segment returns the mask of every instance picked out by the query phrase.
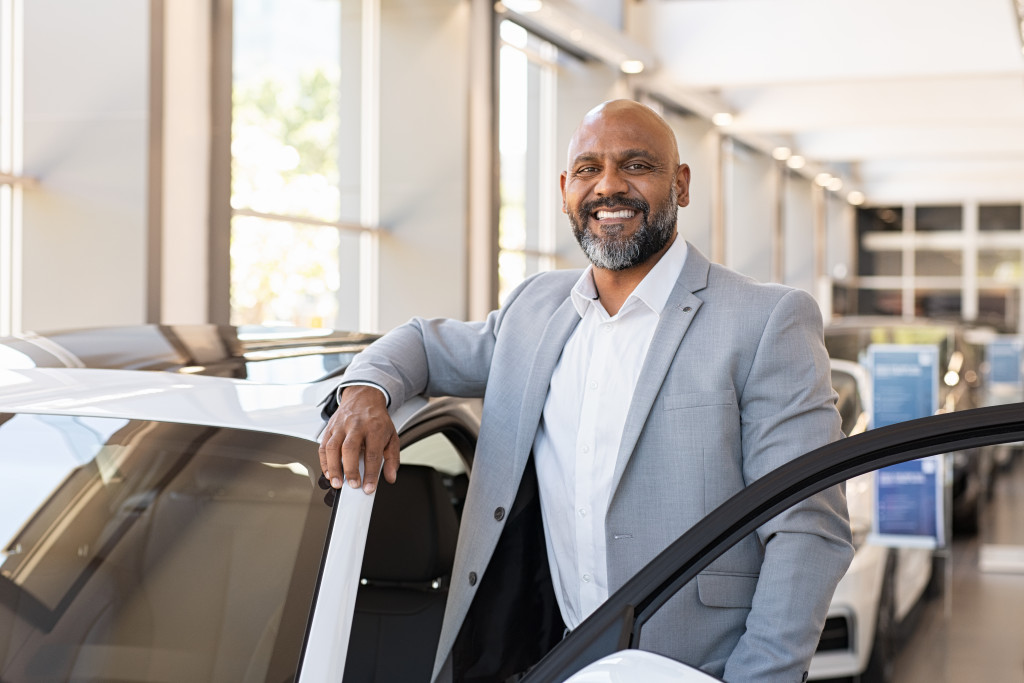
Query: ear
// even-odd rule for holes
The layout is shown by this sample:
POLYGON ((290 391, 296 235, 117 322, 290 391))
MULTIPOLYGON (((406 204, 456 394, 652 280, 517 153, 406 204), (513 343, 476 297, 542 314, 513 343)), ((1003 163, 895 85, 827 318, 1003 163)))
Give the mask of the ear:
POLYGON ((560 176, 560 185, 562 200, 562 212, 567 214, 568 213, 566 201, 566 188, 567 174, 564 170, 560 176))
POLYGON ((675 181, 677 193, 677 202, 680 207, 686 207, 689 203, 689 188, 691 176, 690 169, 687 164, 680 164, 677 169, 675 181))

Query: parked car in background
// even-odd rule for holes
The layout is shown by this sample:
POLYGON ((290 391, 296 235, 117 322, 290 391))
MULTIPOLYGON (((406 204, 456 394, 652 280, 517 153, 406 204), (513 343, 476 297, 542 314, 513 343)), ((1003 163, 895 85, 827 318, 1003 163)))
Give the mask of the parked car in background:
MULTIPOLYGON (((834 319, 826 328, 824 334, 826 347, 831 358, 847 360, 866 365, 868 346, 875 343, 936 345, 939 353, 939 412, 955 412, 985 405, 983 376, 980 369, 981 349, 966 339, 964 327, 953 322, 889 317, 854 317, 834 319)), ((977 533, 983 503, 988 499, 994 470, 994 448, 984 448, 978 454, 953 453, 952 518, 954 532, 977 533)))
MULTIPOLYGON (((849 569, 837 587, 817 650, 811 664, 809 680, 846 679, 858 680, 864 683, 888 683, 892 680, 897 634, 909 614, 925 593, 932 575, 932 550, 918 548, 892 548, 878 544, 871 536, 875 507, 875 472, 868 472, 846 482, 847 498, 856 553, 849 569)), ((855 437, 871 428, 872 387, 868 373, 861 364, 831 358, 831 374, 844 434, 855 437)))

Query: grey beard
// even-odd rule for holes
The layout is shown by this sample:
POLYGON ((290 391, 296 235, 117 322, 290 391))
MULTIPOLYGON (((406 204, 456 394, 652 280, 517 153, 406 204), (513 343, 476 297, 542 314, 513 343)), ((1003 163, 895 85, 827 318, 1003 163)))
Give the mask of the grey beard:
POLYGON ((596 267, 613 271, 621 271, 643 263, 665 246, 671 238, 675 230, 677 217, 676 205, 677 195, 673 186, 668 200, 651 216, 649 204, 642 200, 599 200, 583 205, 577 212, 569 214, 574 235, 588 258, 596 267), (589 216, 602 205, 607 207, 625 205, 642 212, 644 217, 637 231, 630 236, 621 235, 621 223, 616 230, 609 226, 604 236, 598 235, 589 228, 589 216))

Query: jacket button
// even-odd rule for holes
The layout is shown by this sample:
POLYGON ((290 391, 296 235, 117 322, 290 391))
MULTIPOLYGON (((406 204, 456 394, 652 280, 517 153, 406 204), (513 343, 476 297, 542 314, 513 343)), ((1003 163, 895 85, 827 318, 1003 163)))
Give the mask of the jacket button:
POLYGON ((477 581, 477 574, 474 572, 470 572, 468 578, 468 579, 470 586, 475 586, 475 585, 477 581))
POLYGON ((494 512, 494 518, 498 521, 502 521, 505 515, 505 511, 503 507, 497 507, 494 512))

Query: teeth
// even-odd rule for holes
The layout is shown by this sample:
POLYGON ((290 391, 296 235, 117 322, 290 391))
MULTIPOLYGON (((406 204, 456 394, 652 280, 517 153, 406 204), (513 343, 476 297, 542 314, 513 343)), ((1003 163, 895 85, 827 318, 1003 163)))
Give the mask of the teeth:
POLYGON ((604 210, 599 210, 596 215, 598 220, 613 218, 631 218, 635 215, 635 211, 631 210, 610 211, 604 210))

